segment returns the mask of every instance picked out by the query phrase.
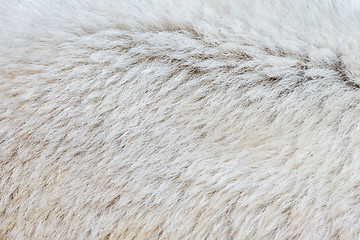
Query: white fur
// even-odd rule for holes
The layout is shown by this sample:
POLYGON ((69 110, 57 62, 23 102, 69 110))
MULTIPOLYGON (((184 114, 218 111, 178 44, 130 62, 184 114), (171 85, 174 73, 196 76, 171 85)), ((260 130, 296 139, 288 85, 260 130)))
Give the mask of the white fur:
POLYGON ((360 234, 360 87, 360 5, 358 1, 312 0, 247 0, 147 0, 62 0, 0 0, 0 239, 281 239, 357 239, 360 234))

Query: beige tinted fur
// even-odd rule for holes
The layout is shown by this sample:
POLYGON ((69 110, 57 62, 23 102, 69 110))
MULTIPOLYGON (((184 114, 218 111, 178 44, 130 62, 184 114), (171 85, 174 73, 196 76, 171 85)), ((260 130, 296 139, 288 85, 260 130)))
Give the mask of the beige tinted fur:
POLYGON ((337 239, 358 239, 360 232, 360 104, 360 55, 359 4, 355 1, 301 1, 183 0, 124 1, 108 0, 38 1, 0 0, 0 239, 337 239))

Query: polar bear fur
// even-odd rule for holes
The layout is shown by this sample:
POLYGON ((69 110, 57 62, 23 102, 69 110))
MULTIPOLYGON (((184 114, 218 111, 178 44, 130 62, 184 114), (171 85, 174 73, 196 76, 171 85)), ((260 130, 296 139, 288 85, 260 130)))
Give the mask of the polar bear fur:
POLYGON ((351 239, 357 239, 360 235, 360 47, 360 5, 357 1, 305 0, 253 0, 181 0, 101 0, 1 0, 0 12, 0 239, 351 239))

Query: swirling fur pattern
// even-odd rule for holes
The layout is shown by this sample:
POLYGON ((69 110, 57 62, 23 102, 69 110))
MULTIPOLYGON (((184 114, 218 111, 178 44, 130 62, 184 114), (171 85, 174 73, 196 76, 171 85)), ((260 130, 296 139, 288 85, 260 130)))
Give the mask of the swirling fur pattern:
POLYGON ((360 5, 357 1, 305 0, 226 0, 102 0, 1 0, 0 9, 0 239, 358 239, 360 235, 360 65, 360 14, 360 5))

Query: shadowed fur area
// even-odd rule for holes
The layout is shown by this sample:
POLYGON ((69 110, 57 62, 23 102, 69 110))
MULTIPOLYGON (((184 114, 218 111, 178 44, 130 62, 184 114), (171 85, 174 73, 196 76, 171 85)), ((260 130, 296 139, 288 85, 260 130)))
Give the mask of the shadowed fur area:
POLYGON ((0 0, 0 239, 337 239, 357 239, 360 235, 360 128, 358 124, 360 115, 360 30, 360 4, 354 0, 302 0, 253 0, 181 0, 102 0, 0 0))

